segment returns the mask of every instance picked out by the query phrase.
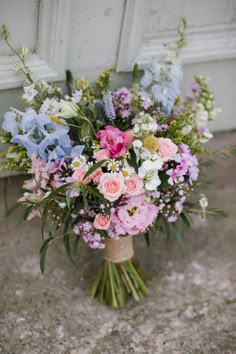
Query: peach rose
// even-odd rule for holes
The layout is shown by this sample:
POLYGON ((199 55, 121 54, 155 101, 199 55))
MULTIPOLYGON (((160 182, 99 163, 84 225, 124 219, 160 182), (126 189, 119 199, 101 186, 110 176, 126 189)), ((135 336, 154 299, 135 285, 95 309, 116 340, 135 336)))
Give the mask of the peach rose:
POLYGON ((102 149, 94 153, 93 157, 98 161, 105 160, 110 158, 109 153, 107 149, 102 149))
POLYGON ((122 174, 118 173, 105 173, 101 176, 98 188, 101 194, 103 194, 105 198, 111 202, 115 201, 116 200, 125 192, 126 188, 125 184, 124 183, 124 177, 122 174))
POLYGON ((80 183, 83 184, 89 184, 91 181, 91 177, 90 175, 88 176, 84 179, 83 179, 87 171, 86 168, 82 167, 82 168, 75 170, 72 176, 72 177, 75 181, 80 183))
POLYGON ((159 138, 160 148, 159 146, 158 153, 160 157, 161 157, 163 161, 166 161, 174 159, 178 150, 178 149, 177 145, 173 143, 171 139, 167 138, 159 138))
POLYGON ((110 220, 109 216, 106 216, 100 213, 96 215, 94 222, 94 226, 96 229, 107 230, 109 228, 110 224, 110 220))
POLYGON ((99 184, 101 176, 102 176, 102 169, 100 168, 96 169, 92 174, 92 179, 95 184, 99 184))
POLYGON ((125 180, 125 184, 127 188, 125 193, 131 196, 132 195, 136 195, 140 194, 144 192, 143 185, 143 181, 138 175, 134 174, 131 177, 125 180))

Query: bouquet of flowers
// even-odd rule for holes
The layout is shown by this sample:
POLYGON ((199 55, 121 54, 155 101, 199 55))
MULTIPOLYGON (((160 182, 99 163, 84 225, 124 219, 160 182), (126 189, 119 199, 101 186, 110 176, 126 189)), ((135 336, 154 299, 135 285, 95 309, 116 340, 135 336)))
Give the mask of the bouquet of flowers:
MULTIPOLYGON (((199 182, 200 163, 196 154, 209 154, 204 145, 212 136, 208 129, 208 122, 212 120, 218 111, 214 106, 213 93, 209 86, 209 80, 197 75, 192 85, 192 93, 180 98, 180 86, 184 75, 177 55, 185 43, 184 30, 187 22, 183 18, 182 26, 178 31, 180 35, 179 41, 168 46, 166 56, 158 63, 152 64, 145 68, 143 76, 139 78, 140 73, 135 63, 133 73, 133 80, 131 88, 124 87, 114 90, 110 89, 112 68, 104 71, 93 86, 84 78, 74 81, 71 72, 67 71, 67 93, 64 97, 58 85, 35 79, 26 63, 27 48, 23 48, 18 52, 13 49, 20 61, 13 68, 23 73, 26 79, 22 98, 27 106, 24 112, 12 107, 4 116, 1 134, 1 141, 10 145, 2 155, 2 168, 20 171, 31 176, 24 183, 22 196, 6 215, 10 215, 17 207, 23 207, 23 212, 17 224, 37 216, 42 219, 42 246, 40 252, 40 270, 44 272, 47 250, 52 243, 62 240, 66 253, 77 268, 77 250, 81 239, 92 249, 104 249, 104 259, 91 288, 91 297, 97 296, 100 302, 115 307, 124 305, 130 294, 136 301, 148 294, 147 275, 134 258, 133 237, 144 237, 147 244, 162 231, 168 236, 171 229, 182 247, 182 235, 177 222, 181 221, 189 227, 191 222, 190 214, 198 213, 205 217, 208 213, 217 215, 220 211, 207 209, 208 203, 205 195, 188 200, 199 182)), ((8 28, 3 25, 3 37, 10 48, 8 28)))

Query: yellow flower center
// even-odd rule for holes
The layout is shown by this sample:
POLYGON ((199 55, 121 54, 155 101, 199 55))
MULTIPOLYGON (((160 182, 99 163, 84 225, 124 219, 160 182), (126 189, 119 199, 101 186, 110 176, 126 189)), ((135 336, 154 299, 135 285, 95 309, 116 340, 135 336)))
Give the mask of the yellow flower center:
POLYGON ((129 176, 129 172, 127 170, 123 170, 122 173, 124 177, 128 177, 129 176))
POLYGON ((143 146, 149 151, 153 153, 157 151, 159 149, 160 145, 159 139, 152 135, 150 135, 146 137, 145 138, 143 142, 143 146))
POLYGON ((61 124, 61 122, 59 118, 55 115, 49 115, 50 119, 56 123, 59 124, 61 124))
POLYGON ((80 161, 75 161, 74 160, 73 165, 75 168, 80 167, 81 163, 80 161))
POLYGON ((130 208, 128 211, 129 216, 133 216, 135 213, 137 209, 137 207, 132 207, 134 208, 130 208))

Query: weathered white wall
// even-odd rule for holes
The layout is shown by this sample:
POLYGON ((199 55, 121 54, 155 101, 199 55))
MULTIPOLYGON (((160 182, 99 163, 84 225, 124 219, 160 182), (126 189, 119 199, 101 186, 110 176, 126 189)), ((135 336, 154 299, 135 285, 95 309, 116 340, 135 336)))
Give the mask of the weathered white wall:
MULTIPOLYGON (((30 61, 34 71, 40 76, 61 81, 64 76, 64 70, 69 67, 76 77, 85 76, 94 81, 97 76, 105 67, 116 66, 119 72, 115 77, 113 85, 117 86, 128 85, 130 81, 130 68, 136 60, 142 65, 151 60, 157 60, 164 42, 172 40, 175 35, 175 30, 180 16, 186 15, 189 20, 189 46, 183 53, 185 78, 183 90, 187 90, 194 74, 201 74, 210 76, 213 80, 212 85, 216 93, 217 105, 223 107, 223 112, 212 125, 214 130, 236 129, 236 119, 234 115, 236 98, 236 91, 234 85, 236 78, 236 0, 170 0, 37 0, 0 0, 0 25, 7 23, 11 31, 12 42, 17 46, 25 45, 30 47, 32 54, 30 61)), ((14 88, 20 86, 22 82, 18 76, 10 73, 11 57, 2 40, 0 40, 0 118, 10 106, 21 106, 19 98, 22 89, 14 88)))

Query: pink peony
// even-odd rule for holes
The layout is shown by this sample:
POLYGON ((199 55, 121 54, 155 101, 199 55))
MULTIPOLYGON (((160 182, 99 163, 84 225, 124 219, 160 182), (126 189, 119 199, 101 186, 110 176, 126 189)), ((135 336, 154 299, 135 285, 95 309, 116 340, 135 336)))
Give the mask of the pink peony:
POLYGON ((92 179, 95 184, 99 184, 100 180, 101 177, 103 173, 102 174, 102 169, 100 168, 96 169, 92 174, 92 179))
POLYGON ((107 149, 103 149, 101 150, 100 150, 94 153, 93 157, 98 161, 109 159, 110 157, 109 153, 107 149))
POLYGON ((143 181, 137 174, 133 174, 131 177, 125 180, 125 184, 127 188, 126 190, 126 194, 131 196, 132 195, 136 195, 141 194, 144 192, 143 185, 143 181))
POLYGON ((111 225, 108 231, 108 233, 112 238, 123 235, 134 235, 145 232, 150 225, 154 222, 157 216, 158 210, 157 206, 152 203, 145 201, 146 195, 142 194, 137 196, 132 196, 128 198, 124 198, 122 205, 117 207, 111 214, 111 225))
POLYGON ((91 181, 91 175, 88 176, 84 179, 83 179, 87 171, 85 167, 82 167, 82 168, 75 170, 72 176, 72 177, 75 181, 80 183, 83 184, 89 184, 91 181))
POLYGON ((103 194, 106 199, 112 202, 116 200, 125 192, 126 188, 126 187, 124 183, 124 177, 122 174, 116 173, 105 173, 101 176, 98 188, 101 194, 103 194))
POLYGON ((110 224, 110 220, 109 216, 106 216, 100 213, 96 215, 94 222, 94 226, 96 229, 107 230, 109 228, 110 224))
POLYGON ((177 153, 178 149, 177 145, 173 143, 171 139, 167 138, 160 138, 159 140, 160 146, 158 150, 158 153, 160 157, 161 157, 163 161, 166 161, 174 159, 177 153))
POLYGON ((110 155, 110 157, 115 158, 119 157, 125 154, 127 145, 129 142, 126 133, 123 132, 119 129, 108 125, 107 127, 106 125, 104 130, 100 130, 97 134, 97 136, 100 140, 100 143, 101 147, 107 149, 110 155))

